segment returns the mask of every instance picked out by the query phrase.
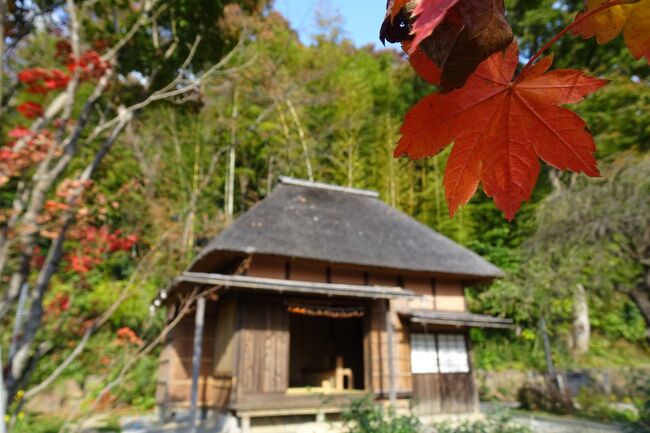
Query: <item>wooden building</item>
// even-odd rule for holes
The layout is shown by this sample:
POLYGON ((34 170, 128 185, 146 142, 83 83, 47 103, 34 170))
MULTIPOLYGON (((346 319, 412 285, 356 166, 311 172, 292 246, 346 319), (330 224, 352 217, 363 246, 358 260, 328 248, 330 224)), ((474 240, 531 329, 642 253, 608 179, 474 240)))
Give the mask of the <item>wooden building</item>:
POLYGON ((247 212, 209 243, 189 268, 154 303, 167 306, 171 321, 182 298, 192 291, 211 289, 212 296, 203 300, 196 313, 185 316, 172 332, 161 354, 156 401, 166 413, 190 406, 193 389, 200 408, 232 413, 240 419, 243 430, 278 416, 287 422, 334 419, 350 398, 370 393, 379 399, 404 407, 411 406, 418 415, 477 411, 478 400, 468 338, 468 327, 508 328, 510 320, 469 313, 465 302, 464 286, 488 282, 503 273, 478 255, 381 202, 375 192, 282 178, 271 194, 247 212), (192 359, 196 376, 192 381, 192 359))

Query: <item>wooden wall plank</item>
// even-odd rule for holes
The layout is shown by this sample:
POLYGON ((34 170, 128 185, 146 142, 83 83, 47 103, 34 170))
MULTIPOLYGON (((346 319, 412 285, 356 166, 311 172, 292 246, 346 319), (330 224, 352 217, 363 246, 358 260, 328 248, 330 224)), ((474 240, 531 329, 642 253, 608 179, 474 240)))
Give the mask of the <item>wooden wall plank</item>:
POLYGON ((220 303, 217 308, 217 315, 215 323, 215 329, 213 365, 215 375, 224 376, 234 376, 235 350, 236 312, 237 305, 236 301, 232 300, 226 302, 220 303))
POLYGON ((443 413, 462 413, 473 412, 474 406, 474 398, 471 380, 471 373, 447 373, 445 374, 440 374, 440 393, 442 402, 441 409, 443 413))
POLYGON ((436 309, 443 311, 466 311, 466 305, 464 295, 464 291, 461 281, 455 280, 437 279, 435 283, 435 297, 436 309))
POLYGON ((471 380, 471 374, 465 373, 447 373, 443 374, 435 373, 427 374, 413 374, 413 394, 414 412, 419 415, 428 415, 444 413, 466 413, 473 412, 474 408, 474 398, 471 380))
POLYGON ((385 301, 381 300, 376 300, 371 303, 370 310, 370 369, 371 389, 375 394, 387 395, 389 383, 388 376, 388 367, 387 344, 386 326, 385 301))
POLYGON ((272 278, 284 279, 285 277, 287 259, 283 257, 258 255, 254 255, 248 269, 247 270, 246 275, 257 277, 272 278))
POLYGON ((440 389, 440 374, 434 373, 426 374, 413 374, 413 410, 416 415, 430 415, 442 413, 442 399, 440 389))
POLYGON ((295 259, 291 261, 290 270, 290 279, 293 280, 326 283, 327 281, 327 267, 324 263, 295 259))
MULTIPOLYGON (((191 372, 194 324, 194 316, 190 314, 183 318, 170 334, 169 344, 164 348, 160 359, 164 356, 165 368, 168 377, 163 381, 164 375, 160 375, 156 390, 157 397, 164 401, 165 405, 185 406, 189 404, 191 388, 191 372)), ((199 405, 204 407, 221 408, 227 407, 229 398, 232 391, 232 376, 226 376, 217 377, 214 373, 214 365, 215 341, 217 330, 219 304, 213 301, 206 304, 206 324, 204 330, 202 354, 199 381, 199 405)))
POLYGON ((251 300, 241 301, 242 323, 241 333, 240 374, 239 391, 243 394, 285 392, 288 387, 289 379, 289 337, 288 314, 280 302, 255 302, 251 300))

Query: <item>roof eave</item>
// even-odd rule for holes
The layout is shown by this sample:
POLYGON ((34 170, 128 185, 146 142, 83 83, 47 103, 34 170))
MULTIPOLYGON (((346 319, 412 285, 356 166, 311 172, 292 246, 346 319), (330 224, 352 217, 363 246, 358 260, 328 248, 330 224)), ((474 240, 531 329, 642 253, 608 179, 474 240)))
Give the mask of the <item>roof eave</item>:
POLYGON ((406 317, 411 323, 440 325, 483 328, 510 329, 514 327, 514 322, 510 319, 480 314, 475 314, 467 312, 445 312, 434 310, 408 310, 399 312, 400 315, 406 317))
POLYGON ((373 299, 417 299, 421 297, 410 291, 397 287, 320 283, 305 281, 289 280, 255 277, 240 275, 230 275, 210 273, 185 272, 175 280, 179 283, 185 283, 214 286, 221 286, 226 288, 245 289, 283 293, 296 293, 329 296, 351 297, 373 299))

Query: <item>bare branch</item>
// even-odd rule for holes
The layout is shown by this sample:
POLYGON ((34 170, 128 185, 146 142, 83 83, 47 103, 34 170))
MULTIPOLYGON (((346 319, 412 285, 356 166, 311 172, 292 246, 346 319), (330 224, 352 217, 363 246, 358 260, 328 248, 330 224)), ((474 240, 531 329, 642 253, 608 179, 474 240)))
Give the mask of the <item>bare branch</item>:
MULTIPOLYGON (((172 90, 176 85, 182 82, 182 71, 168 84, 164 87, 154 92, 144 100, 128 107, 127 110, 134 113, 146 107, 154 102, 187 93, 198 88, 209 78, 218 74, 231 74, 251 65, 254 61, 250 61, 239 67, 230 68, 224 71, 220 71, 235 55, 241 48, 243 44, 243 39, 241 39, 235 48, 234 48, 216 64, 203 74, 182 87, 172 90)), ((92 141, 98 136, 118 122, 118 117, 114 118, 97 126, 90 135, 87 140, 88 142, 92 141)), ((189 56, 183 64, 189 64, 193 58, 189 56)), ((193 56, 196 52, 191 50, 190 55, 193 56)))
POLYGON ((156 4, 159 0, 153 0, 150 2, 146 2, 146 8, 140 15, 138 19, 125 35, 108 51, 101 57, 102 62, 114 59, 119 51, 132 39, 140 28, 151 20, 156 20, 159 16, 167 7, 167 5, 162 5, 150 18, 149 12, 156 4))

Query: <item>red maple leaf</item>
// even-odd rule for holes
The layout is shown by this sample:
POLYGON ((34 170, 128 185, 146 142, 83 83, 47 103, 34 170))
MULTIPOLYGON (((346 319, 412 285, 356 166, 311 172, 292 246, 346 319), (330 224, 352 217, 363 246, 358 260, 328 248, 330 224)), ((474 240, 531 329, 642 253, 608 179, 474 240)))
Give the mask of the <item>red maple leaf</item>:
POLYGON ((447 13, 459 0, 421 0, 412 13, 412 17, 417 17, 413 25, 412 33, 414 37, 411 49, 416 50, 424 39, 431 35, 435 29, 444 19, 447 13))
POLYGON ((432 60, 428 58, 424 52, 419 48, 410 54, 408 54, 410 50, 412 42, 408 40, 402 41, 402 49, 407 53, 409 62, 411 66, 418 74, 422 79, 431 84, 436 85, 440 85, 441 75, 441 70, 432 60))
POLYGON ((558 105, 578 102, 604 85, 607 81, 588 76, 577 70, 555 70, 547 72, 552 63, 552 57, 546 57, 511 81, 518 63, 518 49, 514 42, 505 52, 492 55, 472 74, 464 87, 447 94, 434 93, 422 99, 408 112, 400 132, 402 136, 394 152, 395 156, 408 156, 413 159, 433 156, 454 141, 445 172, 444 182, 450 215, 454 214, 460 205, 467 203, 481 182, 485 193, 494 199, 496 206, 503 211, 508 220, 512 220, 523 201, 530 198, 540 170, 539 158, 559 169, 585 173, 590 176, 599 176, 594 155, 595 145, 592 136, 585 130, 585 122, 573 112, 558 105))

